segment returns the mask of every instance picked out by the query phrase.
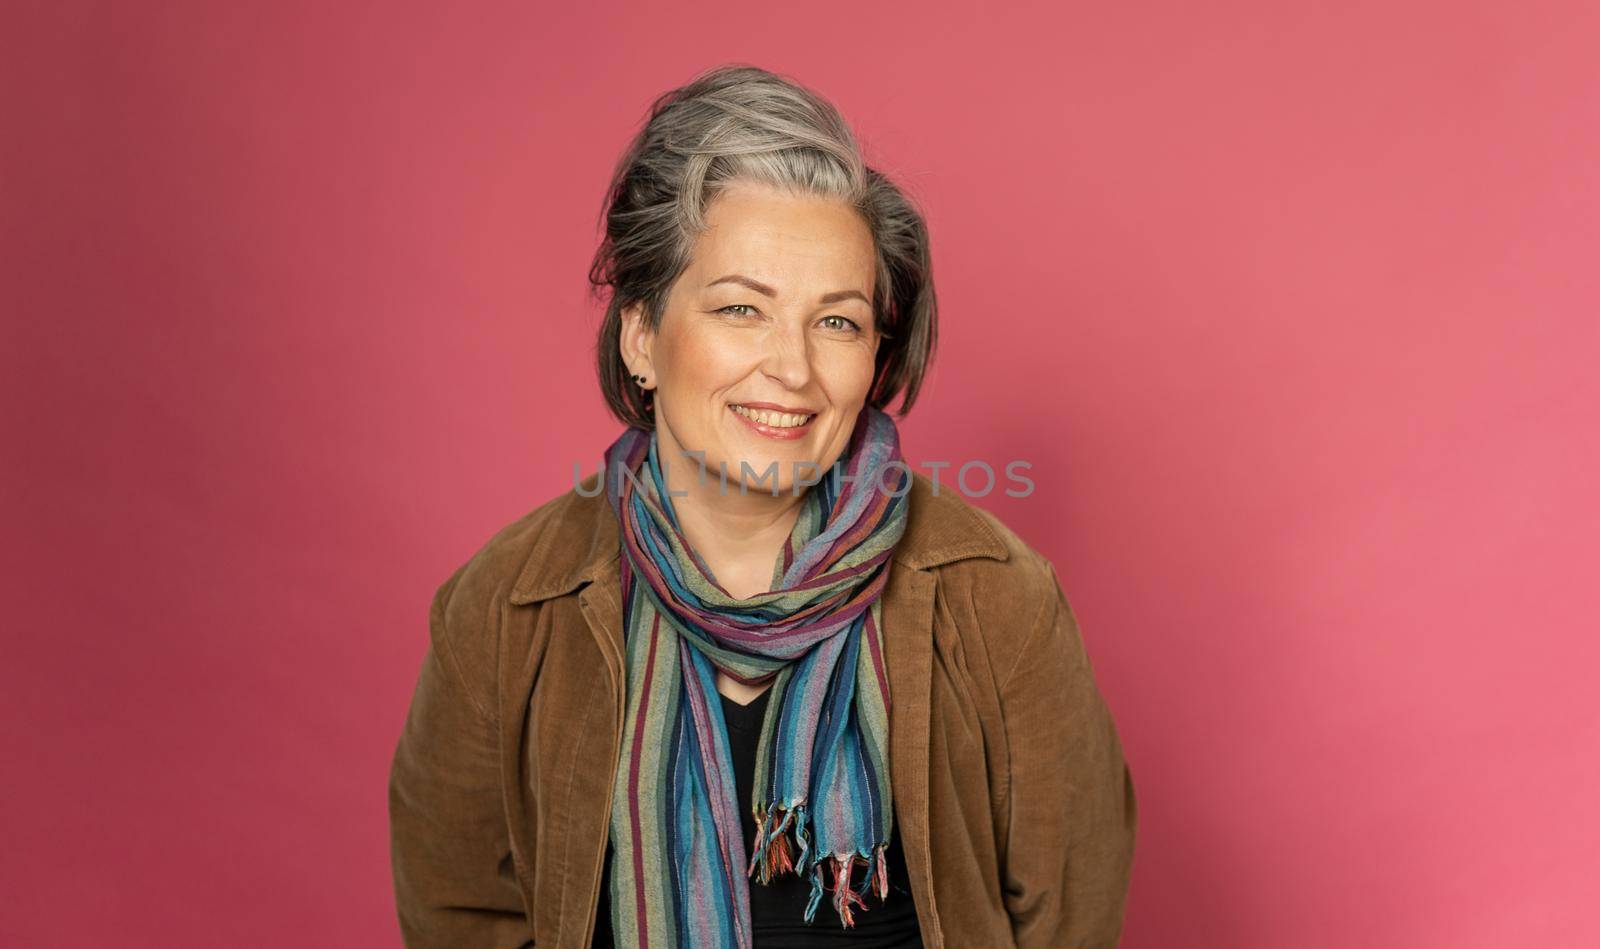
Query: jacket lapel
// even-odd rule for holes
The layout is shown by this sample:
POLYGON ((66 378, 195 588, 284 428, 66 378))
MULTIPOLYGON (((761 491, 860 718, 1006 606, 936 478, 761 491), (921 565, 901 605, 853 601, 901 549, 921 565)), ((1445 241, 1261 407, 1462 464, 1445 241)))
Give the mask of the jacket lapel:
POLYGON ((608 684, 616 709, 616 721, 620 723, 625 712, 625 645, 620 602, 620 562, 615 556, 594 570, 594 581, 583 587, 579 594, 579 601, 589 632, 594 638, 604 660, 608 684))
POLYGON ((936 580, 933 574, 896 563, 891 569, 882 607, 884 648, 890 683, 890 769, 894 814, 900 833, 924 944, 933 949, 943 946, 932 889, 929 816, 928 811, 930 705, 933 609, 936 580))

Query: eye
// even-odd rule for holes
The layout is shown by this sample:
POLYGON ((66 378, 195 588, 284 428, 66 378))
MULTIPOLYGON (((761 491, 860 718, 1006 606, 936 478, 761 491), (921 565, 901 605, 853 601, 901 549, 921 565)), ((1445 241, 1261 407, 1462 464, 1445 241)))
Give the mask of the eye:
POLYGON ((849 331, 851 330, 860 331, 860 326, 850 319, 836 315, 831 315, 823 318, 824 324, 831 320, 839 322, 830 325, 829 328, 849 331))
POLYGON ((735 304, 719 308, 716 312, 721 313, 727 313, 734 316, 740 316, 753 315, 756 309, 752 306, 744 304, 735 304), (741 309, 751 311, 750 313, 732 313, 731 311, 741 309))

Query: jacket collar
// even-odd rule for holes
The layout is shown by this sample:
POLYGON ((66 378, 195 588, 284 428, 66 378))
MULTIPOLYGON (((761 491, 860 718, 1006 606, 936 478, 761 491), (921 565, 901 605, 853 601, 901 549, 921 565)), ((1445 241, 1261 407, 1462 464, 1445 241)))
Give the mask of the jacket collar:
MULTIPOLYGON (((510 602, 521 605, 565 594, 586 583, 615 574, 620 550, 620 536, 616 517, 599 485, 600 474, 596 471, 575 488, 551 502, 552 507, 511 590, 510 602)), ((986 557, 1003 561, 1008 557, 1006 546, 985 517, 963 499, 955 488, 943 484, 935 495, 930 479, 914 471, 907 526, 892 560, 907 567, 920 570, 972 557, 986 557)))

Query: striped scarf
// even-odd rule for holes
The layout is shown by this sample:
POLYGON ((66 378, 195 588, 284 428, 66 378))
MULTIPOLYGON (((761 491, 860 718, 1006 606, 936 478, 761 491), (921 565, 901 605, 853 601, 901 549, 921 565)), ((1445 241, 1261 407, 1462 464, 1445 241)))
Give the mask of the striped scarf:
POLYGON ((606 488, 621 528, 621 570, 627 661, 627 709, 610 821, 614 857, 611 881, 612 920, 617 947, 750 948, 753 940, 748 877, 764 883, 788 870, 810 879, 811 896, 803 918, 810 924, 826 888, 844 928, 871 889, 883 901, 888 885, 885 857, 893 820, 888 753, 890 696, 881 635, 880 602, 894 548, 905 529, 910 481, 893 419, 868 405, 858 418, 843 458, 801 500, 802 510, 774 569, 772 590, 741 600, 728 595, 684 539, 664 483, 654 434, 631 427, 605 452, 606 488), (748 685, 773 680, 759 741, 751 802, 758 836, 746 854, 724 717, 714 679, 717 669, 748 685), (856 866, 864 868, 859 886, 851 878, 856 866))

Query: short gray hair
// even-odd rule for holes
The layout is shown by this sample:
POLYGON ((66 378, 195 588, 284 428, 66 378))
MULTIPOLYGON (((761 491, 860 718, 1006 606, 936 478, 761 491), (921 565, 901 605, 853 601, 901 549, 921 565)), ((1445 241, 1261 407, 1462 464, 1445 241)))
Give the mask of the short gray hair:
POLYGON ((649 395, 635 385, 621 356, 619 339, 623 309, 642 302, 647 326, 658 327, 672 285, 688 265, 695 239, 704 228, 705 209, 733 181, 761 181, 793 192, 837 197, 856 208, 870 228, 877 254, 873 315, 882 337, 868 404, 884 410, 898 393, 903 417, 914 403, 935 348, 937 313, 925 219, 912 202, 885 176, 866 165, 853 132, 832 104, 792 79, 751 65, 732 63, 713 68, 655 99, 648 120, 617 163, 602 214, 604 236, 589 271, 592 294, 609 297, 597 344, 599 380, 610 410, 623 424, 651 430, 655 419, 649 395))

